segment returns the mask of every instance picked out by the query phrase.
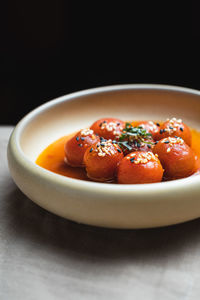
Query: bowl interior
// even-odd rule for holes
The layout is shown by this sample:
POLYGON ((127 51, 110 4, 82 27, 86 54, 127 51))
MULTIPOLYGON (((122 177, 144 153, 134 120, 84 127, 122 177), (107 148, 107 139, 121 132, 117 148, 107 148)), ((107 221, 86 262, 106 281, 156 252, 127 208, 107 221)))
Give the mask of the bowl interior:
POLYGON ((181 118, 190 126, 200 131, 200 106, 199 95, 185 91, 176 91, 161 87, 149 88, 132 88, 130 87, 113 90, 111 86, 110 90, 95 90, 89 93, 76 94, 78 96, 71 96, 62 97, 62 99, 40 107, 26 117, 26 125, 24 126, 20 136, 20 145, 25 155, 34 162, 42 150, 52 142, 60 137, 76 131, 84 127, 88 127, 96 120, 102 117, 114 117, 126 120, 162 120, 173 117, 181 118))

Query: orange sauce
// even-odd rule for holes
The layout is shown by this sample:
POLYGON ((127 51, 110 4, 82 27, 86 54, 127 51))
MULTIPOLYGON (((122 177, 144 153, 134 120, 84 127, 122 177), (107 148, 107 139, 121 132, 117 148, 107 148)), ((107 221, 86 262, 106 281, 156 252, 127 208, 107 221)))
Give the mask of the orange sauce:
POLYGON ((65 163, 64 159, 65 155, 64 148, 65 143, 75 134, 73 134, 66 136, 62 137, 51 144, 40 154, 36 161, 36 164, 48 170, 58 174, 73 178, 85 180, 89 180, 86 174, 86 172, 84 168, 75 167, 71 167, 65 163))
MULTIPOLYGON (((77 168, 71 167, 66 164, 64 160, 65 155, 64 150, 64 146, 68 139, 69 139, 75 134, 73 134, 66 136, 62 137, 51 144, 40 154, 36 161, 36 164, 48 170, 61 175, 73 178, 90 181, 87 176, 84 168, 77 168)), ((200 132, 196 131, 197 130, 192 129, 192 148, 195 152, 198 157, 197 162, 197 168, 200 170, 200 132)), ((199 174, 200 172, 200 171, 196 172, 199 174)))

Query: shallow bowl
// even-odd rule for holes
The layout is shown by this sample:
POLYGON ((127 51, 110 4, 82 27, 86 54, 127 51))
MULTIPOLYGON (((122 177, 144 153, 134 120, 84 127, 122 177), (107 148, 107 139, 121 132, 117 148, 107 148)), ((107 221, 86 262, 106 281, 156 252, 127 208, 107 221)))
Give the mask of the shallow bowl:
POLYGON ((11 174, 15 182, 22 192, 39 205, 47 210, 65 218, 78 222, 92 225, 115 228, 142 228, 164 226, 182 222, 200 217, 200 176, 194 176, 183 179, 166 182, 149 184, 123 185, 88 182, 59 175, 42 168, 34 162, 43 149, 58 138, 90 125, 99 118, 111 116, 125 120, 163 120, 174 116, 182 119, 191 127, 200 130, 200 92, 195 90, 180 87, 160 85, 136 85, 132 84, 97 88, 78 92, 55 99, 37 108, 24 117, 18 124, 11 135, 8 147, 8 161, 11 174))

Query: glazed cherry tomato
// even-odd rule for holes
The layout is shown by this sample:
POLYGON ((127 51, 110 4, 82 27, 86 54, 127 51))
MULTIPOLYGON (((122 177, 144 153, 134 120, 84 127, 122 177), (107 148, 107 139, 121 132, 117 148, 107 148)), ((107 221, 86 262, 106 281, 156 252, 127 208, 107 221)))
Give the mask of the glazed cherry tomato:
POLYGON ((196 166, 196 162, 195 155, 192 149, 180 138, 169 137, 161 140, 156 144, 153 150, 154 153, 157 154, 165 171, 164 175, 169 179, 176 179, 183 178, 189 176, 195 172, 196 166))
POLYGON ((124 157, 122 151, 118 145, 111 140, 104 140, 100 139, 102 140, 91 147, 88 148, 84 156, 84 162, 86 167, 87 175, 90 179, 97 181, 106 182, 111 181, 114 179, 118 163, 124 157))
POLYGON ((155 138, 159 132, 160 128, 160 124, 156 122, 150 121, 138 121, 131 123, 136 125, 133 126, 141 127, 147 131, 149 133, 151 133, 153 139, 155 139, 155 138))
POLYGON ((191 142, 192 138, 191 132, 189 128, 186 124, 183 123, 181 119, 171 118, 173 119, 168 120, 162 124, 158 133, 155 137, 156 140, 160 140, 167 137, 177 137, 175 136, 182 138, 188 146, 191 146, 191 142))
POLYGON ((104 118, 99 120, 98 120, 95 122, 93 124, 90 128, 94 130, 94 133, 98 134, 99 136, 104 138, 107 139, 118 139, 119 135, 120 136, 125 125, 125 124, 126 123, 121 120, 114 118, 104 118))
POLYGON ((118 169, 118 183, 125 184, 136 184, 151 183, 160 182, 162 179, 163 173, 163 169, 158 157, 151 152, 146 152, 136 151, 138 152, 133 152, 124 157, 119 164, 118 169))
POLYGON ((122 147, 124 155, 126 155, 132 152, 138 151, 147 152, 151 151, 152 153, 154 145, 154 140, 150 139, 146 139, 148 140, 145 140, 145 144, 144 142, 141 142, 137 140, 133 140, 132 143, 130 140, 128 143, 130 148, 124 147, 122 147))
POLYGON ((100 140, 98 136, 95 135, 93 130, 87 128, 80 131, 73 137, 68 141, 66 142, 65 147, 65 159, 66 163, 73 167, 82 167, 84 166, 83 159, 85 152, 88 148, 89 147, 100 140))
POLYGON ((146 152, 151 151, 154 145, 154 141, 152 137, 151 133, 147 132, 147 131, 144 127, 140 126, 135 126, 137 122, 132 122, 134 123, 126 123, 119 140, 118 142, 122 148, 125 156, 129 153, 136 151, 142 151, 146 152))

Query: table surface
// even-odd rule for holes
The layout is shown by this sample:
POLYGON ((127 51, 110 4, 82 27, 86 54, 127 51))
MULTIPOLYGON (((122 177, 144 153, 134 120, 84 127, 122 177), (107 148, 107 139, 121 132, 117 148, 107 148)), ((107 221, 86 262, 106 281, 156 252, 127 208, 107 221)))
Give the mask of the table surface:
POLYGON ((88 299, 102 299, 167 300, 182 299, 180 300, 200 299, 200 219, 174 226, 154 229, 136 230, 119 230, 105 229, 82 225, 63 219, 52 214, 39 207, 26 197, 15 185, 9 173, 6 157, 7 142, 13 127, 0 127, 0 299, 4 300, 11 299, 19 300, 23 299, 42 300, 66 299, 71 300, 88 299))

